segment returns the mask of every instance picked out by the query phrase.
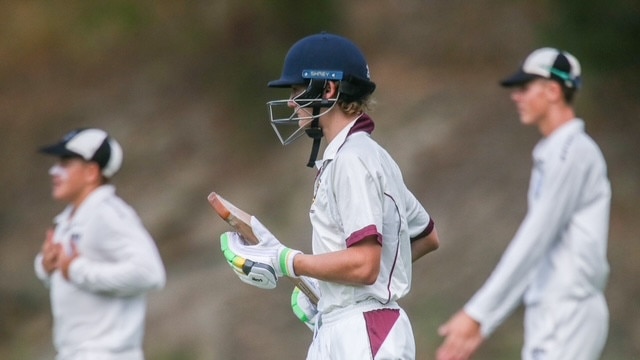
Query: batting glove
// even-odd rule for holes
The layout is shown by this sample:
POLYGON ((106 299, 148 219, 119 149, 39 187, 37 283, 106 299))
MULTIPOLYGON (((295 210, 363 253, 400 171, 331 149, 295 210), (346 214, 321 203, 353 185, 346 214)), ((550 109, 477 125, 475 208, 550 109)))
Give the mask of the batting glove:
MULTIPOLYGON (((298 287, 294 287, 291 296, 291 305, 294 315, 310 329, 313 331, 318 317, 318 313, 317 306, 313 304, 305 293, 301 291, 298 287)), ((316 294, 320 294, 319 284, 317 280, 313 278, 309 278, 305 277, 305 282, 312 287, 316 294)))
POLYGON ((235 232, 229 232, 222 234, 220 238, 221 248, 226 260, 242 281, 260 288, 271 289, 276 287, 278 278, 285 276, 296 277, 293 267, 293 257, 302 252, 283 246, 255 217, 251 217, 251 225, 255 235, 261 241, 256 245, 248 245, 240 234, 235 232))

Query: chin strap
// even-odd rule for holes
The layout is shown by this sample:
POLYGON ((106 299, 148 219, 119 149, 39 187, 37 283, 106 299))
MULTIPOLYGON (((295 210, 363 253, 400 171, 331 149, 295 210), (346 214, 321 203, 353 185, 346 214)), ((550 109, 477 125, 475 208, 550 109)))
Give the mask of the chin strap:
POLYGON ((310 127, 305 129, 306 134, 313 139, 313 143, 311 152, 307 167, 314 168, 323 135, 322 130, 319 125, 319 116, 321 108, 331 106, 333 103, 324 97, 323 92, 327 85, 328 81, 326 80, 320 82, 318 81, 311 80, 307 91, 313 94, 318 93, 321 98, 320 104, 313 105, 313 110, 312 114, 313 118, 310 127))
POLYGON ((310 127, 305 130, 306 134, 313 139, 312 149, 309 160, 306 167, 314 168, 315 164, 318 154, 321 141, 323 134, 322 129, 318 126, 319 120, 316 116, 319 115, 320 107, 314 107, 313 110, 314 119, 313 119, 310 127))

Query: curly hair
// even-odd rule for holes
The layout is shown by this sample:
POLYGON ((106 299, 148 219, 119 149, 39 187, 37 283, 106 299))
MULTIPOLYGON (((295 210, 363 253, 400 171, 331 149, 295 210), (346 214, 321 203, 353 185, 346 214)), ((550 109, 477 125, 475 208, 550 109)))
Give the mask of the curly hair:
POLYGON ((362 113, 371 110, 375 103, 371 96, 376 84, 372 83, 367 83, 366 86, 361 86, 350 84, 341 83, 341 85, 348 85, 349 91, 341 91, 336 104, 348 115, 353 115, 362 113), (355 92, 354 89, 358 89, 355 92))
POLYGON ((363 113, 371 110, 375 104, 375 101, 369 97, 364 99, 356 100, 351 100, 345 99, 346 96, 338 99, 337 104, 347 115, 353 115, 363 113))

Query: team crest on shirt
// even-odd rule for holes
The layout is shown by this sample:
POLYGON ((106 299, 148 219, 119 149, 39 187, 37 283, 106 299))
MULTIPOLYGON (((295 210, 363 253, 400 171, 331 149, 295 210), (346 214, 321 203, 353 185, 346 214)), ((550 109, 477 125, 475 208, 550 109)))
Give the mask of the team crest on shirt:
POLYGON ((73 248, 75 245, 76 249, 81 238, 81 234, 77 233, 72 233, 70 236, 69 240, 68 251, 70 256, 73 252, 73 248))

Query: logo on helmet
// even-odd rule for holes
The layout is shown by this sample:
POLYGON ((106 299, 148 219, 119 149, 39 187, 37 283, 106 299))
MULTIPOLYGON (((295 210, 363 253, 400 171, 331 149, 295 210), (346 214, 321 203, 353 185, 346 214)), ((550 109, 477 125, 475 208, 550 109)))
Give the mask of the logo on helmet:
POLYGON ((341 71, 314 70, 303 70, 302 75, 303 79, 318 79, 333 80, 337 81, 343 79, 343 72, 341 71))

